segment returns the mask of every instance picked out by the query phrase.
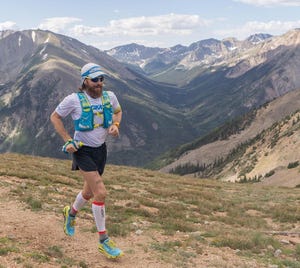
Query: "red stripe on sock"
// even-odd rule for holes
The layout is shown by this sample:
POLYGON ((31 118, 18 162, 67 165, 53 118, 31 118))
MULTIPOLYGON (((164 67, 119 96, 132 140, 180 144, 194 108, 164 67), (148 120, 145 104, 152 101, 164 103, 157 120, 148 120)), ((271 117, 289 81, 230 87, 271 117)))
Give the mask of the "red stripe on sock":
POLYGON ((73 209, 77 214, 78 210, 75 209, 73 205, 72 207, 72 211, 73 209))
POLYGON ((93 201, 93 204, 99 206, 103 206, 104 204, 104 202, 93 201))
POLYGON ((106 231, 107 230, 98 232, 100 235, 106 234, 106 231))

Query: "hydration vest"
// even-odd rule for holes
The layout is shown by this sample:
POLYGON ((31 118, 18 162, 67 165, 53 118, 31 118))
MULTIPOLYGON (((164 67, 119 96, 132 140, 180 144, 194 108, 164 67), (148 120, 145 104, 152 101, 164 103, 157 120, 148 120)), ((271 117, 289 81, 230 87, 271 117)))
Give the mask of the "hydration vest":
POLYGON ((111 124, 112 126, 112 121, 113 111, 109 96, 107 92, 108 91, 103 91, 102 95, 103 117, 103 124, 94 124, 94 113, 92 109, 91 105, 88 99, 84 93, 82 92, 78 92, 77 95, 80 101, 82 111, 80 119, 74 120, 75 131, 90 131, 101 126, 103 126, 103 128, 108 128, 111 124))

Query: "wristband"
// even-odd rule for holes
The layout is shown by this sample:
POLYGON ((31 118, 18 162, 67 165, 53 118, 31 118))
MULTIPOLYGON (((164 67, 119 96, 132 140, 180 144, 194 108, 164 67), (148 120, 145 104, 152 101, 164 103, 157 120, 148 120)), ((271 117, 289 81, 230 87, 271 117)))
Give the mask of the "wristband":
POLYGON ((76 141, 72 139, 70 139, 63 145, 62 150, 64 153, 68 153, 66 149, 66 147, 70 144, 72 144, 75 148, 77 150, 84 145, 83 144, 83 143, 79 141, 76 141))

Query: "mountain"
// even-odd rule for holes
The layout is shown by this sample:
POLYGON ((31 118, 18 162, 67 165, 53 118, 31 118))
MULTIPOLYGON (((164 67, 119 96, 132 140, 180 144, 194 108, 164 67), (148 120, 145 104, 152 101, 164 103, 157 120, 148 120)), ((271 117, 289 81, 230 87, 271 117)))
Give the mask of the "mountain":
POLYGON ((188 46, 177 45, 169 48, 151 48, 136 44, 130 44, 116 47, 106 51, 107 54, 122 62, 139 68, 144 71, 144 73, 159 81, 165 81, 164 76, 173 69, 191 69, 194 67, 201 65, 208 65, 225 60, 228 54, 230 58, 234 54, 244 51, 264 41, 272 36, 268 34, 254 34, 243 41, 239 41, 234 38, 227 38, 223 40, 211 39, 202 40, 194 43, 188 46))
POLYGON ((4 31, 0 31, 0 39, 4 38, 9 35, 13 33, 15 31, 9 30, 2 30, 4 31))
MULTIPOLYGON (((103 52, 69 37, 46 31, 36 30, 27 30, 7 33, 0 40, 0 122, 0 152, 11 151, 46 156, 65 157, 60 151, 62 140, 55 132, 49 120, 50 115, 58 103, 67 95, 76 91, 80 83, 80 68, 87 62, 96 62, 101 64, 109 75, 105 85, 108 90, 112 90, 116 93, 123 108, 124 118, 121 127, 121 137, 117 140, 110 139, 109 143, 110 159, 116 163, 136 165, 141 165, 170 147, 165 141, 166 138, 174 145, 186 142, 193 137, 193 130, 189 123, 184 121, 181 113, 169 105, 164 99, 168 98, 166 92, 171 91, 177 94, 177 89, 158 84, 130 70, 125 66, 103 52), (174 134, 180 131, 180 136, 172 135, 163 139, 166 129, 172 129, 174 134)), ((66 121, 68 129, 72 129, 72 121, 66 121)))
POLYGON ((300 90, 295 90, 269 103, 238 120, 225 125, 221 128, 203 138, 180 147, 159 160, 159 163, 165 162, 171 162, 160 170, 166 172, 173 172, 181 174, 191 174, 202 177, 204 176, 213 177, 228 181, 251 180, 262 180, 264 184, 275 184, 287 186, 296 185, 300 183, 299 174, 300 154, 297 149, 300 144, 299 129, 300 131, 300 90))
POLYGON ((211 130, 216 126, 222 125, 226 120, 223 119, 231 120, 247 112, 300 87, 300 79, 298 75, 300 68, 300 29, 295 29, 281 36, 270 38, 242 52, 229 54, 220 62, 207 66, 198 66, 191 69, 184 69, 170 71, 176 79, 189 80, 189 82, 183 87, 186 93, 182 100, 189 109, 187 116, 188 119, 198 131, 199 137, 207 133, 207 127, 211 130))
POLYGON ((255 34, 250 36, 246 39, 247 41, 252 43, 253 44, 258 44, 264 41, 264 40, 272 37, 273 36, 269 34, 265 34, 261 33, 259 34, 255 34))
POLYGON ((131 68, 136 69, 146 75, 153 75, 166 69, 178 62, 183 56, 187 55, 188 51, 187 47, 181 45, 177 45, 173 47, 169 48, 155 48, 147 47, 133 43, 134 44, 130 44, 116 47, 112 49, 105 51, 107 54, 113 57, 124 64, 128 64, 131 68))
MULTIPOLYGON (((299 79, 297 75, 299 68, 299 40, 300 30, 294 29, 281 36, 272 37, 266 34, 254 35, 243 41, 239 41, 233 38, 227 38, 221 41, 214 39, 209 39, 196 42, 176 55, 183 56, 178 60, 174 57, 169 57, 175 61, 167 68, 150 75, 152 79, 164 83, 173 83, 182 88, 185 94, 178 99, 172 99, 184 108, 186 118, 196 129, 198 136, 205 135, 209 131, 223 123, 262 105, 290 91, 300 87, 299 79)), ((163 60, 161 51, 159 55, 163 60)))
POLYGON ((130 63, 134 65, 134 64, 142 68, 146 63, 148 59, 153 57, 163 50, 163 49, 159 48, 155 48, 147 47, 133 43, 127 45, 116 47, 110 50, 106 51, 107 54, 111 56, 124 63, 130 63))

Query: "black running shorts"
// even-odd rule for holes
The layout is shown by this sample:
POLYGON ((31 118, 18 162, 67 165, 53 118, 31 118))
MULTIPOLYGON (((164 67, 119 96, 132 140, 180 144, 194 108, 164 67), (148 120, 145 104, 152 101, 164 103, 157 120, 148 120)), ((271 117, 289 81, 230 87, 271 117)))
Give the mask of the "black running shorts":
POLYGON ((107 151, 106 144, 104 143, 99 147, 95 147, 97 148, 86 146, 82 146, 77 152, 73 153, 73 157, 72 170, 79 170, 79 169, 83 171, 98 171, 100 175, 102 175, 104 171, 105 163, 106 165, 107 151))

